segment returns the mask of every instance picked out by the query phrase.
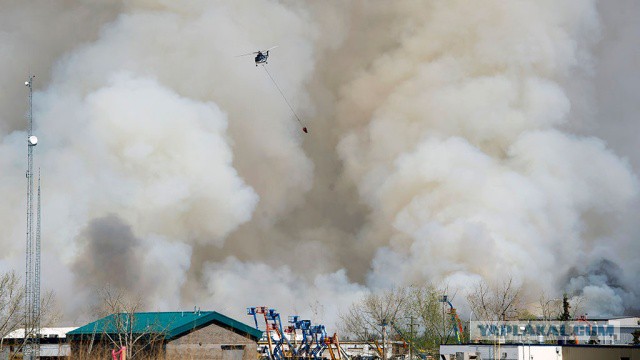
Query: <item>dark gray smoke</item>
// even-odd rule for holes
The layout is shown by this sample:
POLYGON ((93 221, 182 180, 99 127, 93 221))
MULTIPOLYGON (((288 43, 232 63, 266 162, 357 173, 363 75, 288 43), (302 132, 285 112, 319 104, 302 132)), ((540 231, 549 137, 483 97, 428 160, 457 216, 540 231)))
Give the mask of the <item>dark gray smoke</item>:
POLYGON ((114 215, 109 215, 99 218, 93 219, 77 238, 79 250, 72 268, 75 275, 76 281, 80 288, 86 288, 94 290, 98 290, 106 284, 121 290, 136 289, 142 287, 141 278, 142 271, 140 261, 141 255, 141 242, 133 233, 130 226, 121 219, 114 215))
POLYGON ((601 259, 585 266, 575 267, 569 270, 565 285, 568 295, 578 296, 586 299, 587 304, 578 304, 584 309, 592 315, 597 314, 602 316, 633 315, 637 316, 640 309, 635 304, 636 295, 624 286, 624 272, 621 266, 607 259, 601 259))

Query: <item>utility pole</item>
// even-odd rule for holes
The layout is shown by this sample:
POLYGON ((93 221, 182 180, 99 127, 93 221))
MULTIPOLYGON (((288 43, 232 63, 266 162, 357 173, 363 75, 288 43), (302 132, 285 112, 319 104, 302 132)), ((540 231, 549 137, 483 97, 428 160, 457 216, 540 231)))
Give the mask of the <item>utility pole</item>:
POLYGON ((442 329, 441 344, 444 344, 446 331, 445 320, 445 303, 447 300, 447 295, 443 295, 440 301, 441 303, 442 301, 442 329))
MULTIPOLYGON (((411 340, 414 344, 415 343, 413 339, 414 339, 413 331, 414 321, 413 323, 414 317, 412 314, 410 317, 410 338, 411 336, 410 342, 411 340)), ((410 344, 409 349, 409 360, 413 360, 413 346, 414 345, 410 344)))
POLYGON ((380 325, 382 326, 382 360, 386 360, 386 331, 387 321, 385 317, 380 325))

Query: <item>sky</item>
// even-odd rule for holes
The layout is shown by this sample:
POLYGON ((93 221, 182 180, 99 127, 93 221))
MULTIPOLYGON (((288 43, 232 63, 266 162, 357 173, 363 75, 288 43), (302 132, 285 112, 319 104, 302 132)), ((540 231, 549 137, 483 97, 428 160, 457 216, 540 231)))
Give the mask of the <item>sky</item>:
POLYGON ((298 314, 333 327, 346 307, 369 293, 396 286, 433 282, 458 289, 457 306, 465 310, 464 294, 481 280, 496 284, 510 277, 523 287, 527 305, 537 301, 539 295, 581 297, 586 314, 604 316, 638 313, 640 246, 637 226, 640 159, 636 150, 640 46, 640 5, 632 0, 443 1, 297 1, 113 0, 37 1, 0 0, 0 195, 0 270, 23 272, 25 255, 27 90, 23 84, 30 74, 35 74, 33 104, 36 166, 42 173, 42 287, 56 292, 67 323, 85 320, 99 290, 107 285, 143 295, 147 310, 212 309, 247 322, 246 306, 270 306, 287 315, 298 314), (255 67, 251 56, 236 56, 273 46, 267 68, 286 97, 285 101, 261 64, 255 67), (286 101, 291 105, 310 133, 304 133, 286 101))

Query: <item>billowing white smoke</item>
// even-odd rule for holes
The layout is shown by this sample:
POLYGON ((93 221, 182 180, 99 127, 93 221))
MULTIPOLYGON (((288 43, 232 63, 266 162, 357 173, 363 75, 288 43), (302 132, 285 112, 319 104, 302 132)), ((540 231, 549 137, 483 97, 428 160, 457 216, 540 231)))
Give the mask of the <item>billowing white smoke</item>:
MULTIPOLYGON (((180 243, 208 242, 219 245, 240 224, 249 220, 258 199, 254 191, 243 182, 232 165, 232 154, 226 134, 227 117, 215 104, 196 101, 182 97, 152 79, 134 78, 129 74, 115 74, 100 87, 85 94, 51 88, 44 93, 37 112, 41 123, 39 132, 50 135, 52 140, 42 156, 47 180, 45 188, 55 189, 66 195, 50 194, 56 210, 45 207, 47 232, 62 253, 80 254, 77 260, 95 263, 99 257, 105 257, 104 266, 96 272, 106 272, 115 279, 128 267, 144 270, 140 283, 135 285, 141 290, 149 288, 142 283, 157 283, 157 274, 176 272, 174 276, 163 278, 160 295, 149 290, 149 297, 171 298, 175 307, 179 302, 180 289, 185 279, 184 272, 189 268, 191 249, 176 251, 180 243), (98 218, 115 213, 131 227, 134 233, 146 240, 145 249, 131 262, 120 264, 114 260, 123 255, 115 245, 111 251, 97 253, 85 260, 83 251, 64 241, 69 237, 73 237, 94 218, 98 218), (140 267, 138 261, 150 266, 140 267), (59 228, 53 224, 66 224, 59 228)), ((88 242, 97 241, 117 242, 118 231, 107 226, 102 237, 93 236, 88 242)), ((91 277, 92 273, 81 267, 76 267, 77 278, 91 277)), ((92 284, 90 280, 80 281, 85 286, 104 286, 104 281, 92 284)))
MULTIPOLYGON (((209 295, 225 313, 238 313, 238 299, 255 299, 255 305, 276 304, 284 310, 295 313, 316 323, 335 322, 337 314, 350 306, 352 302, 366 294, 367 290, 364 286, 352 283, 348 279, 344 270, 337 271, 333 273, 319 274, 310 281, 303 276, 295 274, 287 265, 272 267, 262 264, 250 264, 241 262, 231 257, 220 263, 211 264, 206 267, 209 295)), ((283 320, 290 313, 283 312, 283 320)))
MULTIPOLYGON (((285 59, 295 66, 280 62, 287 75, 280 85, 292 95, 309 69, 310 46, 298 46, 307 32, 302 16, 283 6, 272 6, 267 2, 255 2, 251 7, 241 4, 216 5, 197 1, 179 5, 144 2, 111 3, 112 15, 92 41, 78 43, 62 57, 58 48, 50 75, 38 77, 42 91, 35 94, 36 131, 42 139, 36 156, 44 174, 44 260, 45 270, 43 284, 53 285, 64 299, 68 311, 84 310, 96 290, 109 284, 145 294, 151 308, 172 309, 180 305, 195 246, 209 247, 209 253, 221 248, 228 236, 257 212, 264 223, 273 223, 285 210, 301 202, 304 192, 311 187, 311 164, 299 149, 300 137, 285 105, 264 74, 253 68, 251 58, 236 59, 234 55, 279 41, 285 59), (264 16, 279 20, 268 36, 254 38, 255 25, 264 16)), ((21 212, 23 181, 20 176, 2 182, 7 194, 3 220, 3 243, 14 243, 23 231, 21 212)), ((22 174, 22 124, 12 119, 1 146, 7 149, 3 173, 22 174)), ((72 13, 89 12, 104 5, 88 1, 52 9, 53 14, 65 19, 72 13)), ((3 44, 6 48, 24 39, 26 30, 16 26, 3 44)), ((19 268, 23 249, 17 246, 3 267, 19 268)), ((16 13, 33 12, 33 8, 15 5, 16 13)), ((42 28, 42 37, 56 43, 57 39, 42 28)), ((11 98, 24 97, 18 90, 11 98)), ((22 63, 31 60, 23 55, 22 63)), ((13 101, 6 99, 7 109, 13 101)), ((84 29, 82 18, 77 23, 84 29)))
MULTIPOLYGON (((604 315, 628 311, 638 289, 627 275, 637 270, 638 245, 627 243, 630 231, 620 216, 636 199, 639 185, 629 166, 595 137, 572 135, 591 93, 574 85, 587 83, 592 70, 591 50, 601 31, 594 1, 470 2, 466 1, 302 3, 298 1, 192 2, 163 1, 85 2, 50 7, 51 18, 65 22, 74 13, 78 26, 61 29, 70 36, 59 36, 34 22, 33 29, 14 25, 0 41, 0 50, 34 37, 30 51, 44 52, 33 67, 43 72, 35 98, 36 133, 42 138, 36 153, 43 172, 44 285, 56 288, 72 314, 93 300, 91 291, 108 283, 147 295, 150 309, 213 308, 242 319, 245 306, 266 305, 333 324, 339 311, 371 289, 426 280, 445 281, 464 288, 481 278, 494 281, 510 273, 531 289, 585 295, 591 308, 604 315), (235 55, 279 44, 268 65, 293 104, 308 123, 311 133, 303 139, 295 119, 262 69, 235 55), (597 270, 603 261, 622 264, 614 276, 604 276, 597 270), (101 15, 92 23, 91 11, 101 15)), ((25 94, 12 89, 7 97, 0 97, 0 108, 12 110, 2 115, 0 172, 7 174, 0 183, 0 245, 9 250, 0 254, 0 268, 21 268, 23 223, 24 181, 24 124, 14 118, 25 108, 16 104, 25 94)), ((16 58, 0 57, 0 66, 24 73, 30 58, 20 54, 16 58)), ((29 5, 11 4, 13 18, 37 11, 29 5)), ((18 86, 21 82, 13 76, 4 79, 18 86)))
MULTIPOLYGON (((353 124, 353 128, 340 142, 339 151, 346 164, 346 173, 354 179, 361 196, 373 208, 371 229, 363 235, 377 243, 390 242, 378 250, 368 277, 370 284, 387 286, 401 279, 408 282, 424 279, 450 279, 458 285, 461 278, 474 279, 477 274, 495 282, 510 274, 524 281, 532 293, 540 289, 556 294, 564 285, 562 280, 572 266, 588 264, 603 257, 628 264, 639 248, 627 243, 628 236, 617 231, 619 212, 629 209, 638 192, 638 182, 627 164, 609 151, 599 139, 575 136, 560 130, 568 122, 571 103, 562 85, 572 77, 583 77, 591 71, 589 48, 598 37, 599 25, 594 2, 542 2, 437 2, 426 7, 424 23, 404 36, 398 47, 373 63, 369 70, 346 87, 341 116, 344 124, 353 124), (615 250, 604 253, 600 244, 615 244, 615 250), (368 90, 371 96, 363 99, 363 92, 368 90)), ((603 314, 622 313, 626 307, 616 295, 616 306, 605 309, 594 305, 603 314)), ((588 298, 597 292, 587 290, 608 284, 585 282, 583 295, 588 298)))

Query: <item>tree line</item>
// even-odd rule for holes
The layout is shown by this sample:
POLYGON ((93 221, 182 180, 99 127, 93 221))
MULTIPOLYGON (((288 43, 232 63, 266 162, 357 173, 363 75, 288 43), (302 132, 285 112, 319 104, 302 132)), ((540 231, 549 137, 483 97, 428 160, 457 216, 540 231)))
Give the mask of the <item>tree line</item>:
MULTIPOLYGON (((465 308, 465 319, 461 319, 465 338, 471 316, 466 316, 470 312, 473 318, 485 321, 500 321, 534 319, 541 320, 574 320, 580 309, 580 298, 564 295, 562 299, 548 297, 543 293, 535 304, 524 303, 522 286, 509 277, 498 283, 477 282, 464 296, 458 296, 459 290, 445 285, 426 283, 377 291, 373 291, 341 312, 339 328, 342 337, 365 342, 380 352, 380 357, 385 358, 386 342, 393 340, 401 340, 408 343, 412 351, 425 355, 436 355, 440 344, 455 343, 457 339, 454 327, 458 325, 446 301, 465 308)), ((150 333, 138 334, 131 333, 130 319, 135 319, 134 314, 144 308, 142 297, 132 297, 124 291, 107 286, 98 291, 101 301, 91 309, 91 313, 99 318, 112 314, 121 314, 113 319, 126 319, 110 325, 118 330, 114 335, 106 334, 106 343, 115 348, 127 348, 128 359, 137 358, 137 351, 145 347, 140 343, 149 341, 150 333)), ((23 281, 13 270, 0 275, 0 350, 5 336, 18 329, 24 328, 25 294, 23 281)), ((57 309, 54 292, 48 290, 41 300, 42 317, 41 327, 53 326, 61 317, 61 312, 57 309)), ((91 354, 91 345, 87 349, 91 354)))
POLYGON ((468 326, 472 318, 484 321, 537 320, 567 320, 574 319, 580 310, 580 297, 569 298, 566 293, 561 299, 551 299, 542 293, 536 303, 525 303, 522 286, 516 283, 513 278, 508 277, 502 281, 494 283, 482 281, 475 284, 464 297, 458 296, 459 290, 445 285, 437 285, 430 283, 400 287, 370 293, 360 300, 353 303, 347 310, 340 314, 340 330, 343 337, 367 343, 379 352, 380 357, 384 358, 385 341, 401 340, 407 343, 416 355, 437 355, 440 344, 449 344, 458 342, 454 328, 458 326, 457 320, 452 314, 448 301, 457 306, 465 306, 467 317, 459 320, 463 328, 462 336, 468 340, 468 326))

